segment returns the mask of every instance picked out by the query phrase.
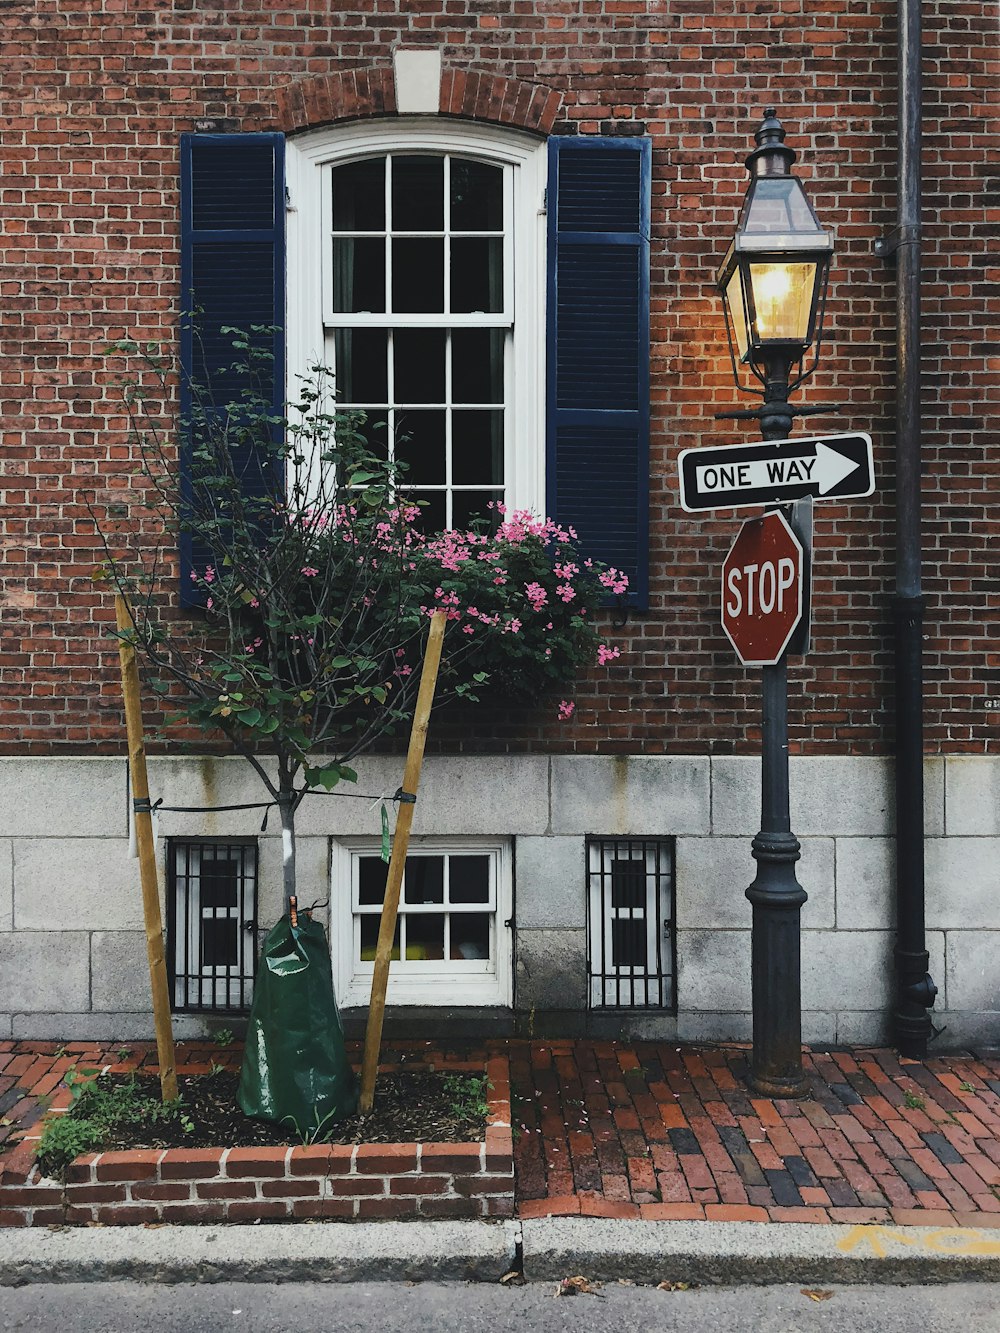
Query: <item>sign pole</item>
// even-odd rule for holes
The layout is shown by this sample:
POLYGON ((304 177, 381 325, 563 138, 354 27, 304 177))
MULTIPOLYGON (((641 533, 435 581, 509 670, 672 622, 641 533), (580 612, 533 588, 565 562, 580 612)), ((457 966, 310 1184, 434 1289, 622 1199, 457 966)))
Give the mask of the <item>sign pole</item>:
POLYGON ((766 1096, 791 1098, 805 1095, 807 1090, 802 1066, 801 1023, 800 912, 808 896, 797 881, 794 866, 800 855, 800 844, 790 827, 787 703, 787 654, 783 654, 778 664, 762 667, 762 776, 761 829, 752 841, 752 854, 757 863, 757 877, 745 893, 753 908, 751 949, 753 1036, 751 1083, 754 1090, 766 1096))
MULTIPOLYGON (((762 768, 761 829, 752 841, 752 854, 757 863, 757 875, 745 894, 752 905, 751 953, 753 1045, 750 1081, 753 1090, 767 1097, 793 1098, 806 1095, 808 1090, 802 1065, 801 1016, 800 913, 807 896, 796 878, 795 863, 800 857, 800 843, 790 829, 786 649, 777 663, 762 668, 762 768)), ((778 406, 787 405, 787 369, 782 384, 768 375, 768 397, 761 415, 764 439, 780 439, 787 431, 787 423, 779 414, 768 415, 767 408, 773 393, 778 406)))

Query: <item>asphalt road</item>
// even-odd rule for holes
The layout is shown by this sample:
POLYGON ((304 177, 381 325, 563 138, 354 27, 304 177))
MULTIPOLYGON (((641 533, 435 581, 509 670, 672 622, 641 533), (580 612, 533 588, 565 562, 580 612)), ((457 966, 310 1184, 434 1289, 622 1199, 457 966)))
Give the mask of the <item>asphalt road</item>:
POLYGON ((91 1333, 215 1333, 218 1329, 241 1333, 326 1333, 412 1333, 416 1330, 446 1330, 458 1333, 500 1333, 504 1330, 564 1330, 580 1328, 597 1333, 620 1333, 627 1328, 702 1333, 713 1328, 735 1333, 911 1333, 1000 1333, 1000 1284, 981 1283, 896 1287, 845 1286, 812 1290, 833 1293, 815 1301, 796 1286, 717 1288, 667 1292, 650 1287, 607 1285, 596 1295, 554 1296, 555 1283, 534 1283, 515 1289, 486 1284, 428 1283, 275 1284, 146 1285, 115 1283, 36 1285, 0 1289, 0 1329, 45 1333, 79 1329, 91 1333))

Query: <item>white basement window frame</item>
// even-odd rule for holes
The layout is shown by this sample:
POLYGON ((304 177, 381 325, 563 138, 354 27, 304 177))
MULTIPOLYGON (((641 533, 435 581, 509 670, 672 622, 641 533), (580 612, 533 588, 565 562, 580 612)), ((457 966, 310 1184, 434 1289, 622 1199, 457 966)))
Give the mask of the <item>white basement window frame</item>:
MULTIPOLYGON (((441 411, 446 421, 446 475, 441 488, 447 507, 445 521, 462 527, 462 485, 481 491, 491 487, 456 477, 452 432, 456 405, 462 413, 478 411, 483 423, 502 419, 502 477, 493 488, 509 507, 544 513, 545 257, 544 204, 546 158, 544 142, 518 131, 418 117, 318 129, 287 141, 288 221, 287 308, 288 398, 293 403, 300 376, 317 361, 335 367, 337 339, 348 329, 372 335, 377 330, 416 332, 446 328, 445 391, 441 401, 410 404, 409 422, 420 421, 417 412, 441 411), (382 158, 412 161, 421 155, 443 159, 445 188, 456 163, 465 161, 497 167, 503 174, 502 226, 491 234, 503 247, 502 297, 492 311, 437 313, 344 312, 335 310, 333 246, 333 170, 351 163, 382 158), (492 330, 504 343, 502 383, 482 402, 464 402, 453 372, 453 352, 469 330, 492 330)), ((365 233, 371 242, 385 236, 386 305, 391 305, 391 256, 394 240, 420 242, 420 235, 394 236, 403 227, 392 214, 391 165, 385 176, 386 206, 380 232, 370 224, 365 233)), ((448 252, 454 241, 475 243, 476 233, 454 234, 447 207, 440 235, 448 252)), ((394 413, 393 385, 387 384, 385 415, 394 413)), ((391 379, 394 357, 389 345, 387 379, 391 379)))
MULTIPOLYGON (((512 1004, 512 953, 511 942, 512 862, 510 842, 502 839, 427 839, 411 839, 407 860, 407 872, 416 861, 442 866, 439 901, 420 901, 421 893, 408 894, 408 873, 404 874, 397 939, 412 955, 423 954, 426 940, 436 935, 437 918, 443 917, 443 954, 457 953, 461 944, 455 927, 472 917, 487 919, 485 932, 477 927, 466 933, 478 942, 488 941, 486 957, 393 957, 389 970, 388 1005, 508 1007, 512 1004), (482 858, 486 863, 487 897, 480 903, 454 902, 450 890, 452 858, 482 858), (418 923, 419 931, 412 930, 410 922, 418 923)), ((363 880, 388 869, 380 860, 381 843, 375 838, 334 841, 331 860, 331 917, 333 969, 338 1003, 345 1007, 366 1006, 370 999, 380 908, 362 888, 363 880)), ((438 897, 436 888, 428 896, 438 897)))

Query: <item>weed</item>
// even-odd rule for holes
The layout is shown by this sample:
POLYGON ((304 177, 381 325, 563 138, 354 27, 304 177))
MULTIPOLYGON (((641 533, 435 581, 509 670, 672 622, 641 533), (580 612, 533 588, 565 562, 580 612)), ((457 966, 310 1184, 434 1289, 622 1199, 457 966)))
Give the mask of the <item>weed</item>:
POLYGON ((194 1131, 194 1123, 185 1112, 180 1098, 165 1103, 145 1090, 136 1075, 119 1082, 103 1081, 97 1069, 74 1069, 67 1072, 64 1082, 70 1088, 71 1102, 67 1112, 47 1121, 36 1152, 40 1168, 47 1175, 63 1179, 67 1167, 79 1153, 98 1150, 120 1126, 139 1123, 154 1124, 176 1120, 187 1134, 194 1131))
POLYGON ((445 1095, 449 1098, 449 1110, 454 1116, 484 1119, 489 1111, 486 1096, 487 1089, 492 1087, 484 1076, 451 1074, 445 1076, 443 1083, 445 1095))
POLYGON ((342 1107, 335 1107, 320 1121, 318 1107, 314 1107, 314 1124, 302 1126, 290 1115, 283 1117, 281 1123, 290 1122, 302 1146, 310 1146, 325 1142, 327 1129, 334 1117, 342 1114, 342 1107))
POLYGON ((231 1029, 225 1028, 218 1028, 211 1037, 215 1044, 222 1047, 229 1046, 233 1041, 234 1035, 231 1029))
POLYGON ((225 1066, 221 1063, 212 1060, 210 1067, 210 1076, 214 1077, 224 1072, 225 1072, 225 1066))
POLYGON ((922 1096, 912 1091, 907 1090, 904 1095, 904 1103, 907 1108, 912 1109, 924 1110, 926 1106, 926 1101, 922 1096))
POLYGON ((60 1045, 53 1053, 53 1058, 64 1058, 67 1054, 67 1047, 64 1045, 60 1045))
POLYGON ((132 1054, 132 1048, 126 1045, 123 1045, 117 1049, 116 1054, 119 1060, 123 1061, 129 1058, 132 1054))
POLYGON ((972 1093, 976 1091, 975 1086, 971 1083, 967 1081, 962 1081, 959 1086, 960 1090, 967 1093, 972 1093))

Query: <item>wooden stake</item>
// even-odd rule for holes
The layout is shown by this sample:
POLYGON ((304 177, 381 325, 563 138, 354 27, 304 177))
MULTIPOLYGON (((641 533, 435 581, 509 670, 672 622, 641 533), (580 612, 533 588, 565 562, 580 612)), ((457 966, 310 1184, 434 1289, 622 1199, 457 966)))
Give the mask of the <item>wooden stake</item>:
POLYGON ((400 893, 414 811, 428 725, 440 662, 446 618, 444 611, 436 611, 433 615, 423 664, 401 791, 412 798, 401 802, 395 826, 390 863, 380 923, 363 1057, 359 1110, 367 1115, 372 1109, 383 1025, 390 959, 397 918, 400 893))
MULTIPOLYGON (((150 975, 162 1100, 171 1102, 178 1097, 174 1044, 165 958, 146 763, 138 672, 134 647, 120 638, 119 649, 126 722, 134 822, 139 858, 147 950, 150 975)), ((132 630, 133 626, 125 599, 119 594, 116 598, 116 617, 119 632, 132 630)))

